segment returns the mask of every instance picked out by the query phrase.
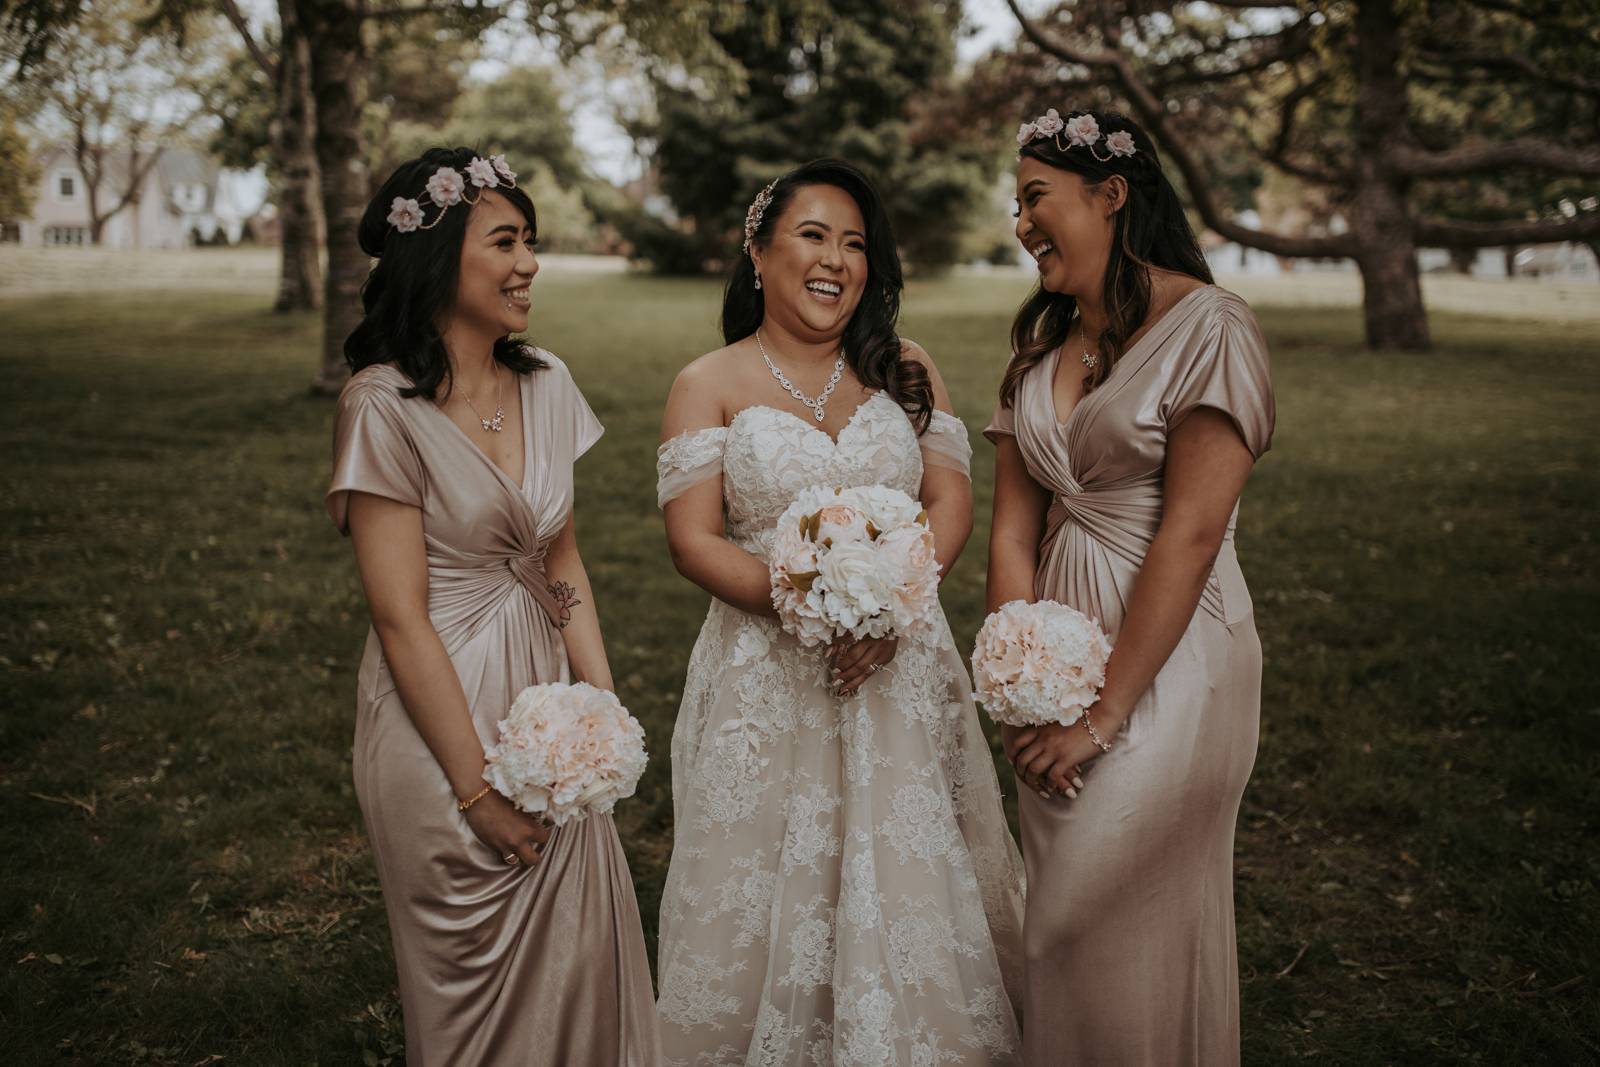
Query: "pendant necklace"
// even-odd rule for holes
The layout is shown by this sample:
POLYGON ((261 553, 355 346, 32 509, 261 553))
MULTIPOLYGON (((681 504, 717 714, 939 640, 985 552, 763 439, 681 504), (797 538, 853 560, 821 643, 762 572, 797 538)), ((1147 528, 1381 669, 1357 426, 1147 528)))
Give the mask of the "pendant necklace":
POLYGON ((813 412, 815 420, 820 423, 824 420, 824 405, 841 379, 846 359, 841 351, 837 358, 831 375, 824 389, 813 400, 797 388, 792 383, 774 363, 767 354, 758 328, 755 334, 759 351, 764 362, 778 383, 792 396, 813 412))
POLYGON ((495 412, 492 418, 484 418, 478 410, 466 390, 461 388, 461 394, 484 431, 497 433, 502 432, 503 427, 504 413, 501 403, 501 385, 497 370, 493 370, 495 378, 495 393, 496 403, 495 412))

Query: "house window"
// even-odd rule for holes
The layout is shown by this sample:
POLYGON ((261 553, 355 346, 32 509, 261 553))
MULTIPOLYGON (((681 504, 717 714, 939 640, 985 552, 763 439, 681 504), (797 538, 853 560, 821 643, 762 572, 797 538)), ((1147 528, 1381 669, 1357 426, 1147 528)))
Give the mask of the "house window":
POLYGON ((57 176, 57 199, 70 201, 76 198, 76 183, 75 176, 68 172, 59 172, 57 176))
POLYGON ((89 244, 89 232, 87 227, 75 226, 51 226, 45 228, 43 234, 44 244, 48 246, 84 246, 89 244))

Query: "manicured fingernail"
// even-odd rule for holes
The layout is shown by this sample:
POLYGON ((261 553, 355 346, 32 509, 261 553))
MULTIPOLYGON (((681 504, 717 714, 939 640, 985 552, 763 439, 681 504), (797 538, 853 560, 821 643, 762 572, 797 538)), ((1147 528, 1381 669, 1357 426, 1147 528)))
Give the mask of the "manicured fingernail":
POLYGON ((1047 790, 1040 789, 1038 792, 1041 797, 1045 799, 1051 799, 1051 793, 1047 790))
POLYGON ((1083 788, 1083 782, 1080 777, 1074 776, 1072 779, 1072 783, 1075 787, 1080 789, 1083 788))
POLYGON ((1076 789, 1069 788, 1065 791, 1065 795, 1070 799, 1076 799, 1078 795, 1076 789))

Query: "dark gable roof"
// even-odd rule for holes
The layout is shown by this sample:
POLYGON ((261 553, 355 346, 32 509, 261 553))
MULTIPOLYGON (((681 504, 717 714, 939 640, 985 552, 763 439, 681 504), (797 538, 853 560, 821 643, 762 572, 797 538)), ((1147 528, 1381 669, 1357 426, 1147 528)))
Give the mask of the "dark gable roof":
MULTIPOLYGON (((179 146, 163 150, 151 173, 160 186, 164 199, 170 202, 174 190, 181 185, 201 185, 205 190, 205 209, 209 210, 213 203, 219 167, 213 160, 189 148, 179 146)), ((76 170, 76 161, 69 146, 59 143, 46 148, 40 158, 43 165, 49 169, 65 166, 76 170)), ((114 150, 108 154, 108 171, 112 180, 117 181, 127 172, 129 153, 123 148, 114 150)))

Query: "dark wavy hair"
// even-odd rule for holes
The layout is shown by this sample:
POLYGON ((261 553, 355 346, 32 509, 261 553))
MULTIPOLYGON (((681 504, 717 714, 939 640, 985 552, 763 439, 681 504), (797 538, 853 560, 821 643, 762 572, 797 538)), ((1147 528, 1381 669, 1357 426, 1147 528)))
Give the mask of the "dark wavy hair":
MULTIPOLYGON (((1125 116, 1114 112, 1074 111, 1064 119, 1086 114, 1094 117, 1103 138, 1121 130, 1132 134, 1137 153, 1101 160, 1085 147, 1070 147, 1064 136, 1031 141, 1020 150, 1019 157, 1035 159, 1055 168, 1079 174, 1091 191, 1116 174, 1127 181, 1128 197, 1113 219, 1113 238, 1102 285, 1109 324, 1100 339, 1102 358, 1085 385, 1090 390, 1105 380, 1125 350, 1128 338, 1142 326, 1149 312, 1151 295, 1150 267, 1186 274, 1210 285, 1214 280, 1176 192, 1162 168, 1155 145, 1143 129, 1125 116)), ((1027 372, 1062 344, 1079 316, 1075 297, 1050 292, 1038 285, 1018 311, 1011 330, 1012 355, 1000 389, 1001 403, 1010 407, 1020 382, 1027 372)))
MULTIPOLYGON (((413 384, 400 390, 402 396, 434 398, 440 385, 451 381, 451 366, 440 330, 452 311, 459 276, 460 258, 470 207, 464 203, 451 206, 432 228, 401 233, 386 221, 395 197, 418 199, 435 171, 442 166, 463 170, 478 153, 472 149, 435 147, 396 168, 365 209, 357 232, 360 249, 376 260, 361 290, 364 317, 344 343, 345 358, 353 373, 371 365, 393 362, 413 384)), ((527 343, 505 336, 494 341, 493 358, 516 373, 527 373, 547 366, 527 343)), ((502 185, 494 190, 519 209, 537 235, 537 211, 526 191, 502 185)), ((431 222, 438 210, 425 202, 424 219, 431 222)))
MULTIPOLYGON (((830 184, 852 196, 864 220, 868 273, 862 296, 845 329, 841 340, 844 357, 859 381, 868 388, 885 390, 905 411, 919 434, 925 430, 933 412, 933 392, 928 373, 919 361, 902 358, 896 327, 904 281, 901 263, 883 200, 869 178, 855 166, 837 158, 814 159, 782 176, 773 187, 771 200, 752 239, 754 244, 764 246, 770 241, 777 221, 801 187, 830 184)), ((755 287, 755 269, 749 255, 741 255, 732 271, 725 290, 720 324, 725 343, 731 344, 754 333, 764 318, 764 292, 755 287)))

